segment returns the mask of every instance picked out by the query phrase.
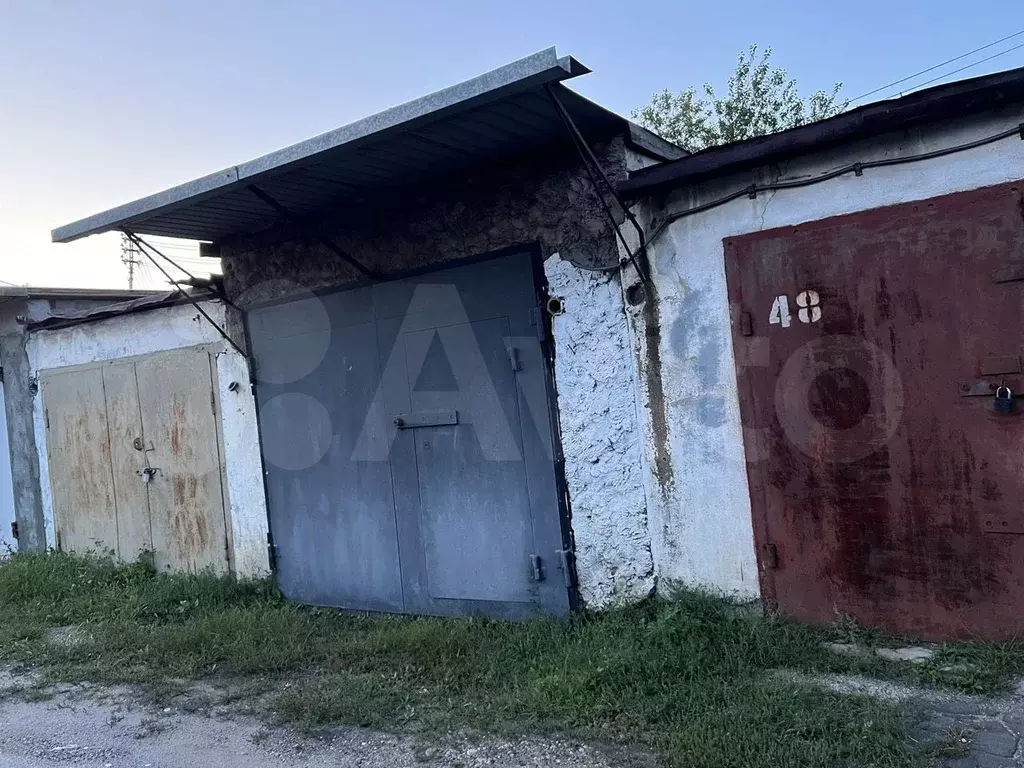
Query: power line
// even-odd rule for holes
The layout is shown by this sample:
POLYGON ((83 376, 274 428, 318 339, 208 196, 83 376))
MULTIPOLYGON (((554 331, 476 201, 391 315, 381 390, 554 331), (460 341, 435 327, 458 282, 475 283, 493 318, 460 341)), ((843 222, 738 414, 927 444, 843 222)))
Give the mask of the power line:
POLYGON ((763 184, 753 184, 713 200, 674 213, 662 221, 648 236, 646 240, 647 244, 651 244, 675 222, 683 218, 708 211, 743 197, 754 198, 758 193, 807 187, 852 173, 859 177, 868 169, 901 165, 934 159, 977 148, 1012 137, 1020 137, 1022 126, 1017 126, 999 133, 954 146, 930 151, 915 155, 891 157, 857 162, 811 177, 806 177, 763 184))
MULTIPOLYGON (((891 87, 905 82, 912 79, 979 52, 1024 34, 1024 28, 1005 37, 935 65, 870 91, 850 100, 850 105, 864 98, 885 90, 891 87)), ((989 59, 984 59, 965 68, 987 61, 989 59)), ((939 79, 947 75, 942 75, 939 79)), ((997 56, 1004 54, 996 54, 997 56)), ((1007 53, 1007 50, 1002 53, 1007 53)), ((1016 50, 1014 48, 1009 50, 1016 50)), ((994 56, 989 58, 996 58, 994 56)))
POLYGON ((973 63, 944 74, 913 87, 915 90, 935 82, 973 67, 1004 55, 1019 49, 1024 48, 1024 43, 1022 43, 998 53, 997 53, 973 63))

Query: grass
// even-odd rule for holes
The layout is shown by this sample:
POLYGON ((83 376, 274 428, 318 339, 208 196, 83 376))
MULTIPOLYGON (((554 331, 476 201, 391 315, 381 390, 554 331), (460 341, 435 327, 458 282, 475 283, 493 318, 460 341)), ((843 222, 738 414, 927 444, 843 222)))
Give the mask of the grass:
POLYGON ((0 564, 0 662, 31 664, 48 680, 142 684, 162 691, 186 681, 221 676, 270 679, 276 692, 270 706, 287 720, 308 727, 337 723, 412 731, 473 729, 509 733, 554 731, 654 750, 667 765, 724 768, 735 765, 916 767, 927 759, 907 736, 911 712, 861 696, 839 695, 790 681, 774 672, 784 668, 816 672, 851 672, 978 690, 994 690, 1024 667, 1016 645, 970 644, 944 650, 924 667, 885 662, 870 656, 844 657, 824 650, 822 642, 852 631, 847 627, 821 630, 782 620, 752 617, 727 601, 697 593, 572 618, 568 623, 545 620, 509 623, 479 619, 443 619, 355 615, 291 605, 267 582, 242 584, 206 576, 157 576, 144 564, 119 567, 107 560, 52 554, 44 557, 17 555, 0 564), (63 628, 61 643, 46 641, 55 628, 63 628))

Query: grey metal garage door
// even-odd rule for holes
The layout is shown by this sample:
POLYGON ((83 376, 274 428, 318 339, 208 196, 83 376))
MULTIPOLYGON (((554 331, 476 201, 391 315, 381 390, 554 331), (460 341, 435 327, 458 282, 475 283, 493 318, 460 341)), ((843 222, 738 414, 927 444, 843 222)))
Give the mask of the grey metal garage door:
POLYGON ((547 364, 542 349, 544 332, 531 255, 519 253, 431 273, 256 309, 249 313, 249 331, 256 365, 261 436, 267 475, 268 504, 280 587, 289 598, 305 603, 357 609, 448 615, 480 614, 509 617, 567 613, 569 605, 562 520, 555 469, 547 364))

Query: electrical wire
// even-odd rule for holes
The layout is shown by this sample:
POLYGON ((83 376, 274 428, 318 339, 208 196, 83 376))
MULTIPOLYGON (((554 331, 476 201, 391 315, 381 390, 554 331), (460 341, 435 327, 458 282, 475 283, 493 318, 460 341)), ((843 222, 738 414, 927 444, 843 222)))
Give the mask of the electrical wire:
POLYGON ((612 227, 625 249, 629 261, 645 285, 650 285, 649 277, 639 264, 636 257, 625 238, 601 189, 593 169, 588 161, 588 155, 593 162, 617 204, 636 229, 640 239, 641 250, 644 246, 644 233, 632 212, 623 202, 587 143, 550 85, 546 84, 544 88, 555 109, 565 126, 580 156, 599 202, 609 219, 612 227))
POLYGON ((647 243, 651 244, 673 223, 683 218, 710 210, 742 197, 755 198, 759 192, 775 191, 810 186, 851 173, 860 176, 867 169, 905 164, 938 158, 987 145, 1014 136, 1024 139, 1024 121, 1018 126, 984 138, 950 147, 910 156, 888 158, 853 163, 814 177, 774 182, 762 185, 753 184, 723 197, 672 214, 657 226, 647 238, 647 243))
POLYGON ((913 87, 913 91, 968 69, 1024 47, 1024 43, 1022 43, 998 53, 997 53, 966 66, 957 69, 913 87))
POLYGON ((178 294, 187 300, 218 332, 225 341, 231 346, 244 358, 248 360, 249 356, 245 350, 211 317, 196 299, 179 285, 175 284, 169 273, 165 270, 147 250, 147 248, 171 263, 170 259, 150 244, 142 240, 138 236, 126 229, 120 230, 138 247, 140 252, 163 274, 176 290, 178 294))
MULTIPOLYGON (((177 263, 150 243, 143 241, 133 234, 128 236, 137 244, 140 250, 147 247, 170 264, 175 268, 190 278, 195 279, 194 275, 182 267, 177 263)), ((169 280, 171 275, 167 275, 169 280)), ((161 267, 162 273, 164 271, 161 267)))
MULTIPOLYGON (((853 104, 867 97, 888 89, 893 86, 898 85, 905 82, 954 62, 962 59, 1016 37, 1024 34, 1024 28, 1005 37, 930 67, 887 84, 849 100, 849 104, 853 104)), ((986 60, 984 60, 968 66, 973 66, 986 60)))

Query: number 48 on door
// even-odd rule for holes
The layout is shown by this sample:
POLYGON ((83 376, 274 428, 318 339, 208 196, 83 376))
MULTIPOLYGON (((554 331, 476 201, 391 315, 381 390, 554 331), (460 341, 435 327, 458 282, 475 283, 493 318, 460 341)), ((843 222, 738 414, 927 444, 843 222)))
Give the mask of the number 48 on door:
MULTIPOLYGON (((801 323, 812 323, 817 322, 821 319, 822 311, 820 304, 820 296, 816 290, 804 290, 796 295, 796 301, 798 308, 797 316, 801 323)), ((789 300, 787 295, 779 295, 773 301, 769 316, 769 323, 787 328, 791 326, 791 318, 789 306, 789 300)))

